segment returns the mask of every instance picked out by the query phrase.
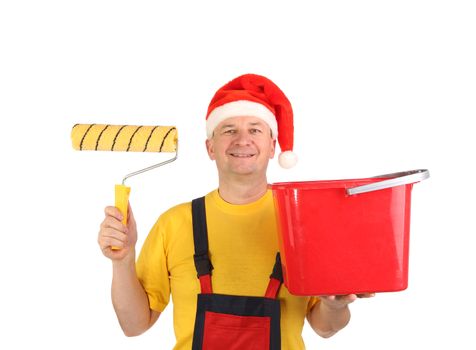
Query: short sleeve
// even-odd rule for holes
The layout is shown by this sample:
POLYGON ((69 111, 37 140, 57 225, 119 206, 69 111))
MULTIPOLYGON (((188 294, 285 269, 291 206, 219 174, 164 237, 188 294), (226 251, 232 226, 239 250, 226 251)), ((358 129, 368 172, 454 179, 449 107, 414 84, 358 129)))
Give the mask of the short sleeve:
POLYGON ((143 245, 138 259, 136 265, 136 270, 139 280, 148 296, 150 308, 161 313, 170 301, 170 286, 164 242, 164 231, 161 224, 161 218, 159 218, 149 233, 143 245))
POLYGON ((307 308, 306 315, 310 312, 313 307, 319 302, 320 302, 320 298, 318 297, 310 297, 310 299, 308 303, 307 308))

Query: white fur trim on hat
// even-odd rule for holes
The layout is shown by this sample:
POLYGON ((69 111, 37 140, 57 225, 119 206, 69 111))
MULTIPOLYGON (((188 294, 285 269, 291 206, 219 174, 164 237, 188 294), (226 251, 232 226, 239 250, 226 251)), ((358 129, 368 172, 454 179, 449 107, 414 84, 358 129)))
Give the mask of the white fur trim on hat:
POLYGON ((214 129, 225 119, 233 117, 246 116, 251 116, 259 118, 268 124, 271 130, 273 139, 276 139, 278 133, 276 117, 268 108, 261 104, 256 102, 245 100, 240 100, 236 101, 230 102, 216 108, 209 114, 206 124, 207 138, 210 139, 213 135, 214 129))
POLYGON ((281 153, 280 153, 278 157, 278 161, 281 167, 287 169, 291 168, 295 166, 297 162, 297 158, 296 154, 292 151, 285 151, 281 153))

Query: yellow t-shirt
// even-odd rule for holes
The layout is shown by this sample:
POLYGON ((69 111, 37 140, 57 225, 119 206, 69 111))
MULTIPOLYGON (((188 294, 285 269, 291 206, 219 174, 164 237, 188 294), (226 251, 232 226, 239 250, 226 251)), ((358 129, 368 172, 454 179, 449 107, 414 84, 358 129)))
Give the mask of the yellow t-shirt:
MULTIPOLYGON (((214 293, 247 296, 264 296, 275 261, 275 256, 278 251, 277 228, 271 191, 255 202, 244 205, 232 205, 221 199, 217 189, 205 196, 210 259, 214 268, 212 272, 212 287, 214 293)), ((175 350, 191 350, 196 310, 197 294, 201 293, 193 258, 194 250, 191 208, 191 202, 174 207, 163 213, 151 230, 143 246, 136 266, 139 279, 148 295, 151 309, 162 312, 168 303, 171 294, 173 299, 173 315, 176 340, 175 350)), ((293 350, 304 349, 304 344, 301 336, 305 315, 318 299, 313 298, 292 296, 283 284, 278 295, 281 307, 281 345, 283 350, 293 350)))

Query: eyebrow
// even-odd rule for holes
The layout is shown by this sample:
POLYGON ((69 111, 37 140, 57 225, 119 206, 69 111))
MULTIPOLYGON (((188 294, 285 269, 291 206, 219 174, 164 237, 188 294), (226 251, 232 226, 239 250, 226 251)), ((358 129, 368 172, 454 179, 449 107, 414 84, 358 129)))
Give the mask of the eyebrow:
POLYGON ((236 126, 233 124, 226 124, 220 127, 222 128, 219 129, 223 129, 232 127, 236 126))
MULTIPOLYGON (((264 122, 258 121, 256 122, 251 122, 246 126, 263 126, 265 125, 264 122)), ((230 128, 232 127, 236 127, 236 124, 224 124, 220 129, 230 128)))

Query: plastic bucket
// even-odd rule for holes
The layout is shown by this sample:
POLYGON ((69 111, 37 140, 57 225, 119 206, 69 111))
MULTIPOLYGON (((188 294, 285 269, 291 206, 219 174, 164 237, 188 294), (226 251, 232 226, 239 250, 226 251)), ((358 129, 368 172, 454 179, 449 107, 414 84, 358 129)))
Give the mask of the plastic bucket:
POLYGON ((429 177, 429 170, 414 170, 369 178, 348 180, 316 181, 277 183, 270 185, 273 195, 277 218, 284 282, 290 293, 297 295, 328 295, 357 293, 398 291, 406 289, 408 284, 408 266, 411 192, 413 184, 429 177))

